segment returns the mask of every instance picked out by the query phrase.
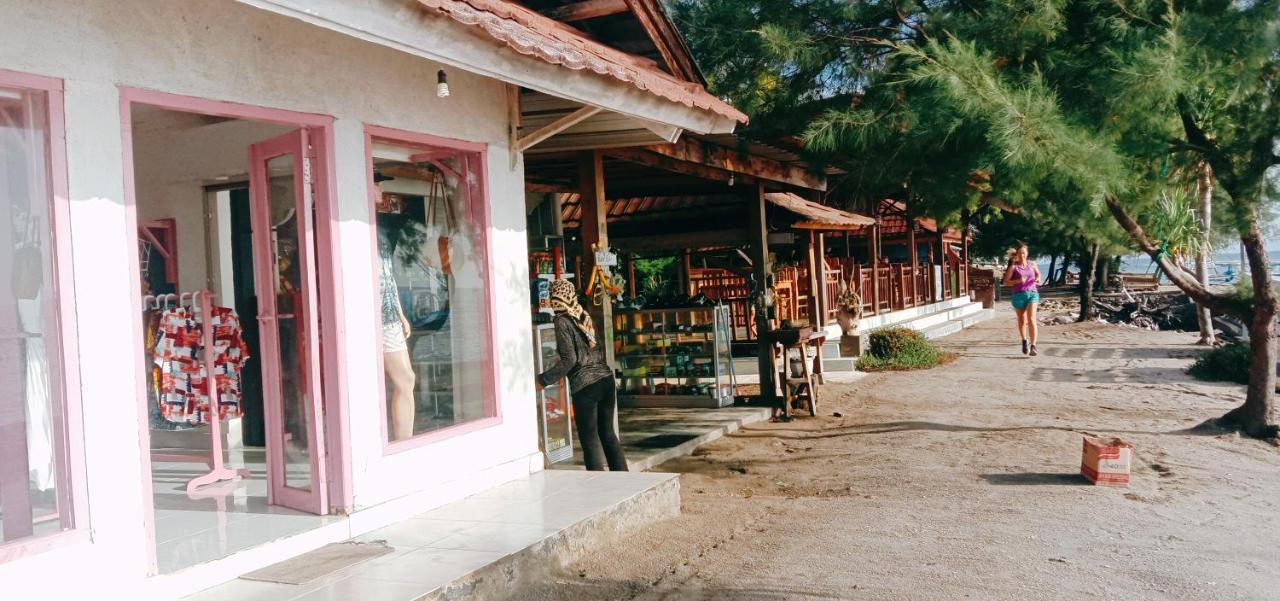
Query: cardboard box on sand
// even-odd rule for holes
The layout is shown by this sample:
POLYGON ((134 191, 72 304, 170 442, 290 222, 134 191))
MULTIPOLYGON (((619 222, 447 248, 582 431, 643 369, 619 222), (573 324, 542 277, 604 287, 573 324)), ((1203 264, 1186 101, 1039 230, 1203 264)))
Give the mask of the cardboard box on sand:
POLYGON ((1083 441, 1083 449, 1081 473, 1095 485, 1128 486, 1130 482, 1130 471, 1132 455, 1132 446, 1119 438, 1105 439, 1085 437, 1083 441))

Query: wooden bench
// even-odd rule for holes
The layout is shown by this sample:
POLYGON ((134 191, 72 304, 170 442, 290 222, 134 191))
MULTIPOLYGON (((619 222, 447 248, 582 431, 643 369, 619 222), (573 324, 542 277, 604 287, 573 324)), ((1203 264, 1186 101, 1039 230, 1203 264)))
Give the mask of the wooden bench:
POLYGON ((1122 274, 1119 275, 1120 282, 1123 288, 1130 290, 1158 290, 1159 286, 1159 275, 1155 274, 1150 275, 1144 274, 1122 274))

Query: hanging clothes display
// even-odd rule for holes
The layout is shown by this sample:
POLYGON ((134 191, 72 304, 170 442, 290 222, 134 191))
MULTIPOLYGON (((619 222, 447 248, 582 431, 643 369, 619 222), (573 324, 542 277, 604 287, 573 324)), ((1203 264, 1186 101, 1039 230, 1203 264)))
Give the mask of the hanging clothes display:
MULTIPOLYGON (((203 360, 201 317, 196 311, 180 307, 166 310, 159 318, 152 360, 159 371, 156 399, 161 414, 167 421, 197 424, 210 423, 210 410, 206 384, 207 375, 203 360)), ((223 307, 212 307, 210 321, 213 332, 214 376, 219 399, 218 418, 225 419, 242 415, 240 372, 249 356, 248 347, 243 340, 238 316, 234 310, 223 307)))

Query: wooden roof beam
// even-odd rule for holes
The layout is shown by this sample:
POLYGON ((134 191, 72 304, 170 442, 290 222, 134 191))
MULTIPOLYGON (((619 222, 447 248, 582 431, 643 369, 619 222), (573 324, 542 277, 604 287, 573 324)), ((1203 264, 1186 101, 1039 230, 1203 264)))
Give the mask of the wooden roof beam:
POLYGON ((629 10, 626 0, 586 0, 565 5, 549 10, 544 13, 549 18, 564 22, 573 22, 587 20, 621 13, 629 10))
POLYGON ((686 161, 651 151, 653 147, 647 149, 627 148, 608 149, 603 151, 605 156, 677 173, 688 175, 708 180, 728 183, 733 182, 738 182, 746 184, 755 182, 755 178, 749 175, 741 174, 695 162, 686 161))
POLYGON ((600 107, 590 106, 584 106, 521 138, 517 142, 517 148, 521 153, 533 146, 601 112, 600 107))
POLYGON ((811 173, 802 167, 788 164, 756 156, 747 155, 718 145, 706 143, 690 137, 685 137, 675 143, 649 146, 644 149, 676 161, 751 177, 763 180, 782 183, 811 190, 824 191, 828 188, 825 175, 811 173))

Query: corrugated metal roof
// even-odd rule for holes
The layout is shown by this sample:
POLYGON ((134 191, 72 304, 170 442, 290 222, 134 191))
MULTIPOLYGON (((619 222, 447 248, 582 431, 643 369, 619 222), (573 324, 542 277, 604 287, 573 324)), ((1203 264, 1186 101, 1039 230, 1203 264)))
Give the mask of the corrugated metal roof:
POLYGON ((875 220, 869 217, 849 212, 806 200, 795 194, 786 192, 765 194, 765 199, 775 205, 798 215, 806 219, 793 224, 793 227, 804 229, 844 230, 856 230, 869 225, 874 225, 875 220))
POLYGON ((748 120, 745 114, 709 93, 700 84, 682 81, 662 71, 650 60, 620 51, 588 38, 580 31, 508 0, 418 0, 422 5, 446 15, 463 24, 475 27, 494 40, 520 53, 573 70, 586 70, 624 82, 663 98, 689 107, 705 110, 745 124, 748 120))

